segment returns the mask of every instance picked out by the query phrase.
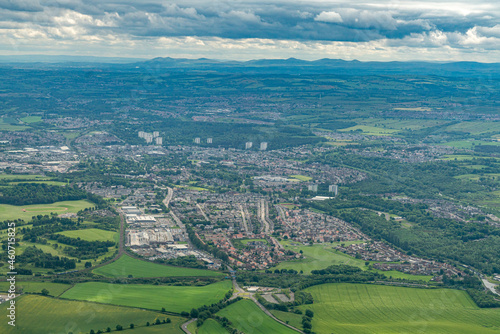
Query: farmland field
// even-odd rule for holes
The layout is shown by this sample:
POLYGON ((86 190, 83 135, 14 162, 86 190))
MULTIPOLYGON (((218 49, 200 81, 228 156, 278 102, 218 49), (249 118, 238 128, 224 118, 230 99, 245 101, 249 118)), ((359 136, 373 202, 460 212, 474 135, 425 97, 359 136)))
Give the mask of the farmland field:
POLYGON ((146 261, 139 260, 126 255, 125 255, 112 263, 94 270, 94 273, 109 277, 127 277, 131 275, 134 277, 165 277, 176 276, 180 277, 185 276, 222 276, 223 273, 215 271, 198 269, 186 268, 162 265, 146 261))
POLYGON ((314 304, 299 307, 303 310, 310 309, 315 313, 312 323, 314 331, 319 334, 342 333, 474 333, 498 333, 500 329, 500 309, 479 309, 465 291, 446 289, 423 289, 357 284, 324 284, 304 289, 314 296, 314 304))
POLYGON ((252 301, 248 299, 243 299, 221 310, 216 314, 222 317, 227 317, 232 322, 232 326, 245 333, 258 334, 296 334, 297 332, 279 323, 267 315, 252 301))
MULTIPOLYGON (((15 333, 31 334, 40 333, 89 333, 91 329, 105 331, 107 327, 114 329, 119 324, 126 328, 133 322, 136 326, 145 326, 146 322, 154 323, 157 317, 162 320, 167 317, 171 318, 173 324, 178 325, 186 320, 182 318, 143 310, 84 302, 62 300, 33 295, 24 295, 16 299, 16 327, 9 326, 6 321, 0 322, 0 333, 4 334, 15 333)), ((0 306, 0 318, 7 319, 6 303, 0 306)))
POLYGON ((207 319, 203 324, 202 326, 198 328, 197 333, 198 334, 228 334, 227 330, 223 327, 220 323, 213 319, 207 319))
POLYGON ((457 124, 451 125, 446 128, 446 131, 459 131, 472 134, 473 135, 488 133, 490 132, 498 134, 500 131, 500 122, 478 122, 472 121, 470 122, 462 122, 457 124))
MULTIPOLYGON (((45 288, 49 291, 49 295, 54 296, 58 296, 73 286, 69 284, 65 284, 46 282, 24 282, 16 281, 16 291, 20 291, 22 288, 23 292, 36 293, 41 293, 41 290, 45 288)), ((6 282, 0 282, 0 291, 8 291, 10 283, 6 282)))
POLYGON ((270 312, 277 318, 285 322, 289 321, 287 323, 297 328, 302 328, 302 320, 303 314, 296 314, 292 312, 285 312, 277 310, 271 310, 270 312))
POLYGON ((94 204, 86 200, 78 200, 76 201, 63 201, 50 204, 37 204, 33 205, 17 206, 5 204, 0 204, 0 221, 11 219, 22 219, 28 222, 33 216, 40 215, 49 215, 52 211, 59 214, 66 213, 75 213, 86 208, 94 206, 94 204))
POLYGON ((103 230, 99 229, 91 228, 92 229, 74 230, 61 232, 57 233, 64 235, 68 237, 75 238, 79 237, 80 239, 88 241, 111 241, 115 240, 115 236, 117 232, 103 230))
POLYGON ((190 311, 192 307, 197 308, 205 304, 208 305, 215 303, 222 299, 227 292, 231 289, 232 285, 231 281, 223 281, 205 286, 165 286, 149 285, 127 284, 117 284, 90 282, 77 284, 72 288, 64 293, 61 298, 90 301, 121 306, 127 306, 161 310, 163 306, 168 311, 179 313, 183 311, 190 311))

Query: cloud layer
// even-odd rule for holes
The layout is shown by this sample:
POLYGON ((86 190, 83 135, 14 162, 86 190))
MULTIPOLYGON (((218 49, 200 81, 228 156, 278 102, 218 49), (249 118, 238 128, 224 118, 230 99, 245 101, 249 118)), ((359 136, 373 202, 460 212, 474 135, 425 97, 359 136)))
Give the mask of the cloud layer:
POLYGON ((408 59, 412 54, 414 59, 500 61, 500 6, 491 2, 442 2, 438 4, 425 1, 379 1, 373 2, 313 1, 197 1, 117 0, 106 1, 90 0, 0 0, 0 54, 31 53, 118 55, 150 57, 186 55, 192 57, 205 56, 240 59, 293 56, 309 59, 328 57, 367 59, 408 59))

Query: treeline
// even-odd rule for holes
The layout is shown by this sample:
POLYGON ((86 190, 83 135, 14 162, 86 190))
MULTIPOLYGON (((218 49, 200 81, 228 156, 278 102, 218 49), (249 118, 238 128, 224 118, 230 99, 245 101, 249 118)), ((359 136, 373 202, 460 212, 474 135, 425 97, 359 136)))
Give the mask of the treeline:
POLYGON ((43 204, 48 204, 62 201, 79 200, 86 199, 96 204, 98 208, 103 208, 108 206, 106 201, 100 196, 89 193, 76 187, 66 186, 58 186, 39 183, 23 183, 3 188, 0 194, 0 203, 20 206, 20 205, 43 204))
POLYGON ((443 284, 449 287, 461 289, 465 289, 477 305, 481 308, 493 308, 500 307, 500 301, 494 298, 497 297, 491 292, 485 289, 482 282, 478 277, 469 275, 466 276, 462 279, 456 279, 450 278, 443 274, 443 284))
POLYGON ((225 262, 229 262, 229 258, 227 254, 216 247, 215 246, 204 243, 200 240, 191 226, 187 225, 186 224, 186 229, 190 240, 196 248, 200 249, 209 253, 225 262))
POLYGON ((63 251, 68 255, 74 257, 81 259, 89 259, 96 258, 108 252, 108 247, 111 247, 115 245, 115 241, 90 241, 82 240, 79 238, 72 238, 65 236, 61 234, 50 234, 47 239, 53 240, 66 245, 73 246, 71 247, 65 247, 63 251))
POLYGON ((440 194, 447 195, 457 198, 467 198, 471 193, 492 190, 483 185, 468 180, 455 178, 455 176, 471 173, 470 169, 463 167, 459 163, 452 161, 427 162, 416 164, 405 163, 393 159, 378 157, 363 157, 340 149, 336 152, 317 155, 315 161, 334 166, 340 165, 370 172, 370 176, 366 180, 350 185, 351 189, 361 193, 378 194, 397 193, 406 195, 415 198, 442 198, 440 194))
POLYGON ((0 203, 14 205, 46 204, 60 201, 73 200, 79 200, 87 198, 87 193, 84 191, 75 187, 63 186, 55 186, 46 184, 34 183, 23 183, 12 186, 3 188, 1 192, 0 203))
POLYGON ((193 255, 189 255, 187 256, 183 256, 171 259, 162 259, 160 258, 155 260, 154 262, 175 266, 192 268, 203 269, 207 269, 207 266, 202 263, 193 255))
POLYGON ((389 280, 386 276, 378 272, 364 271, 359 268, 345 265, 333 265, 321 271, 316 271, 316 274, 308 275, 300 275, 295 271, 291 273, 285 270, 277 273, 267 270, 264 272, 239 272, 237 278, 238 283, 242 285, 251 286, 255 285, 264 286, 284 288, 289 288, 295 292, 302 290, 310 286, 327 283, 335 283, 346 282, 359 283, 379 281, 385 281, 389 280))
POLYGON ((198 308, 193 308, 189 313, 185 311, 180 314, 187 317, 197 318, 197 327, 200 327, 207 319, 212 318, 217 321, 225 328, 231 333, 238 333, 238 331, 233 328, 231 322, 225 317, 220 317, 215 314, 227 306, 228 306, 241 300, 243 297, 237 297, 234 299, 229 299, 233 296, 233 291, 231 288, 225 295, 223 299, 216 303, 209 305, 204 305, 198 308))
POLYGON ((376 240, 384 240, 405 251, 409 254, 415 254, 424 258, 434 259, 441 262, 447 261, 464 264, 474 267, 487 274, 500 273, 500 229, 487 224, 473 223, 472 222, 465 224, 449 219, 435 217, 425 212, 412 211, 411 215, 403 216, 409 221, 415 224, 410 228, 403 228, 399 222, 391 220, 387 220, 368 210, 352 209, 348 210, 325 210, 331 214, 348 222, 353 223, 365 233, 376 240))

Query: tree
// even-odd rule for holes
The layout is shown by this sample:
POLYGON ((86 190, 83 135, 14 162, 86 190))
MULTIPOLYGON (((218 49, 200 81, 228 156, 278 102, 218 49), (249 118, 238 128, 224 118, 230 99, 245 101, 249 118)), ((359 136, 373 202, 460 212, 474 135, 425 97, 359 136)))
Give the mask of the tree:
POLYGON ((119 331, 123 330, 123 327, 121 325, 117 325, 116 328, 117 331, 119 331))
POLYGON ((90 261, 89 263, 88 260, 85 264, 85 268, 89 268, 93 266, 92 265, 90 261))
POLYGON ((197 310, 193 308, 190 313, 191 318, 197 318, 199 314, 198 310, 197 310))
POLYGON ((49 291, 48 290, 44 288, 44 289, 41 290, 41 294, 45 296, 49 295, 49 291))
POLYGON ((134 324, 132 322, 130 325, 131 330, 132 329, 134 328, 134 324))
POLYGON ((314 312, 308 309, 305 311, 305 315, 310 318, 313 318, 314 316, 314 312))
POLYGON ((111 332, 111 328, 109 327, 107 327, 106 332, 111 332))

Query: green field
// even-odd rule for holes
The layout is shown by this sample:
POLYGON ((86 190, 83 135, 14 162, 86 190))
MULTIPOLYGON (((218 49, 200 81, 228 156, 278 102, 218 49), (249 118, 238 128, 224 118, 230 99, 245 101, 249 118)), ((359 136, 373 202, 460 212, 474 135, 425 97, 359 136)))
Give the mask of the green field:
POLYGON ((297 179, 301 181, 308 181, 312 180, 312 178, 307 176, 301 175, 290 175, 289 177, 297 179))
POLYGON ((25 181, 30 180, 50 180, 50 178, 42 175, 34 174, 0 174, 0 180, 4 180, 8 181, 13 180, 21 180, 25 181))
MULTIPOLYGON (((24 282, 16 281, 16 292, 22 291, 26 293, 41 293, 41 290, 45 288, 49 291, 49 296, 58 296, 73 286, 69 284, 65 284, 46 282, 24 282)), ((6 292, 11 284, 7 282, 0 282, 0 291, 6 292)))
POLYGON ((213 319, 207 319, 203 324, 202 326, 198 328, 196 333, 199 334, 228 334, 228 332, 220 323, 213 319))
POLYGON ((449 131, 453 132, 458 131, 468 133, 475 135, 487 133, 493 133, 498 134, 500 131, 500 122, 490 122, 472 121, 470 122, 463 122, 446 127, 445 131, 449 131))
POLYGON ((311 287, 304 290, 311 293, 314 298, 314 304, 300 306, 301 310, 310 309, 314 312, 313 325, 313 331, 319 334, 342 333, 350 334, 361 333, 421 333, 500 333, 500 309, 479 309, 465 291, 446 289, 425 289, 342 283, 344 284, 325 284, 311 287))
POLYGON ((228 280, 204 286, 168 286, 125 284, 98 283, 96 282, 80 283, 64 293, 61 298, 77 300, 83 300, 121 306, 128 306, 156 310, 161 310, 163 306, 167 311, 179 313, 183 311, 189 311, 193 308, 196 308, 218 302, 232 288, 232 283, 228 280))
POLYGON ((252 301, 248 299, 244 299, 228 306, 217 313, 221 317, 225 316, 232 322, 232 326, 245 333, 250 334, 296 334, 297 332, 279 323, 267 315, 252 301))
MULTIPOLYGON (((279 269, 293 269, 299 272, 301 271, 305 274, 310 274, 312 270, 317 270, 326 268, 331 265, 338 265, 343 264, 358 267, 364 270, 368 270, 364 260, 358 259, 334 249, 334 245, 343 244, 349 245, 360 241, 350 242, 343 242, 309 245, 294 245, 288 241, 282 241, 281 244, 287 249, 293 250, 295 252, 302 250, 305 259, 298 259, 282 262, 275 267, 271 268, 272 270, 279 269)), ((374 270, 388 277, 405 279, 431 281, 432 276, 412 275, 396 271, 388 271, 374 270)))
MULTIPOLYGON (((310 274, 312 270, 316 270, 323 269, 331 265, 345 264, 365 269, 365 261, 356 259, 333 249, 336 244, 317 244, 312 246, 306 245, 294 246, 289 242, 280 242, 284 245, 285 249, 289 249, 297 252, 302 251, 305 258, 282 262, 271 269, 293 269, 299 272, 302 270, 304 274, 310 274)), ((349 242, 342 242, 349 245, 349 242)))
POLYGON ((114 262, 110 264, 94 270, 94 273, 109 277, 127 277, 131 275, 134 277, 165 277, 176 276, 180 277, 187 276, 221 276, 225 274, 215 271, 199 269, 186 268, 163 265, 158 264, 146 261, 139 260, 126 255, 124 255, 114 262))
POLYGON ((28 126, 24 126, 20 125, 12 124, 9 123, 4 121, 4 118, 0 118, 0 131, 21 131, 29 128, 28 126))
POLYGON ((285 312, 277 310, 270 310, 271 313, 277 318, 297 328, 301 329, 302 327, 302 320, 303 314, 296 314, 292 312, 285 312))
POLYGON ((16 206, 5 204, 0 204, 0 221, 11 219, 22 219, 29 222, 33 216, 40 215, 49 215, 52 211, 59 214, 66 213, 75 213, 86 208, 94 207, 94 204, 86 200, 79 200, 75 201, 65 201, 48 204, 41 204, 21 206, 16 206))
POLYGON ((351 127, 339 130, 339 131, 344 132, 354 131, 355 132, 359 132, 366 135, 382 136, 386 136, 399 132, 399 130, 394 129, 377 127, 373 126, 365 125, 357 125, 352 127, 351 127))
MULTIPOLYGON (((144 310, 84 302, 63 300, 33 295, 25 295, 17 298, 16 307, 16 327, 9 326, 6 321, 0 321, 0 333, 4 334, 15 333, 29 334, 48 333, 57 333, 66 334, 70 332, 75 334, 84 333, 89 333, 91 329, 105 331, 107 327, 114 329, 118 323, 126 329, 132 322, 136 326, 145 326, 147 322, 154 323, 157 318, 162 320, 168 317, 172 320, 171 328, 177 328, 186 319, 144 310)), ((0 306, 0 315, 1 319, 7 319, 6 302, 0 306)), ((136 332, 129 333, 142 333, 139 328, 136 332)), ((183 333, 180 331, 171 333, 183 333)))
POLYGON ((128 330, 125 334, 161 334, 184 334, 184 330, 182 332, 181 325, 188 320, 183 318, 178 317, 166 316, 172 320, 171 324, 166 324, 152 325, 152 322, 150 322, 152 326, 136 328, 133 330, 128 330))
POLYGON ((41 116, 27 116, 19 119, 25 123, 34 123, 39 122, 43 119, 42 118, 41 116))
POLYGON ((58 233, 72 238, 78 238, 78 236, 81 240, 92 241, 111 241, 116 240, 115 236, 117 235, 117 232, 103 230, 99 229, 92 228, 90 229, 76 230, 60 232, 58 233))

